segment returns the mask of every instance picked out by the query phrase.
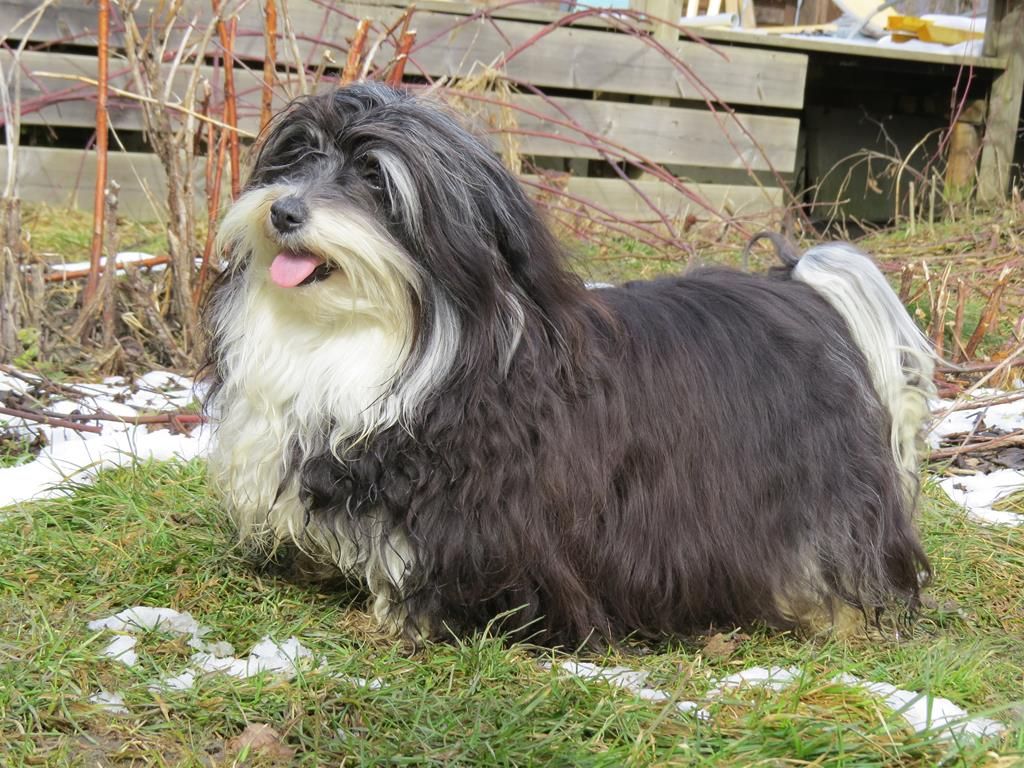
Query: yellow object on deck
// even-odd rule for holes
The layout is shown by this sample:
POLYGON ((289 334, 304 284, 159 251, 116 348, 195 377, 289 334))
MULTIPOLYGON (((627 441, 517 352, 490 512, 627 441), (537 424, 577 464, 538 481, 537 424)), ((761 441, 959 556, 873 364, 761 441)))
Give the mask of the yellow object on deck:
POLYGON ((893 42, 905 42, 911 40, 918 39, 924 42, 938 43, 946 45, 955 45, 966 41, 984 38, 984 32, 974 31, 943 26, 935 22, 917 17, 909 16, 892 15, 887 18, 886 28, 892 33, 893 42))

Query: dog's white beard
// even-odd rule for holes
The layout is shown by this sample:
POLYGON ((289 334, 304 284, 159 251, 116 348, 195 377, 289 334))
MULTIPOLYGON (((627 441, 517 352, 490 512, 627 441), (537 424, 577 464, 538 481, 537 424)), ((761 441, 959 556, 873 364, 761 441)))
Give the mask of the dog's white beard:
POLYGON ((415 320, 412 293, 418 289, 417 275, 398 248, 357 217, 335 217, 314 211, 302 244, 340 268, 323 282, 301 288, 279 288, 268 279, 268 267, 278 248, 264 233, 268 207, 281 191, 256 190, 238 201, 221 227, 221 239, 235 257, 249 260, 214 316, 214 331, 220 342, 219 370, 223 384, 211 408, 218 425, 210 462, 211 478, 244 541, 271 550, 282 542, 293 542, 314 559, 331 561, 344 571, 361 570, 378 598, 376 609, 379 619, 387 615, 384 582, 399 587, 411 560, 403 537, 382 535, 379 521, 369 515, 355 542, 336 531, 319 529, 307 516, 299 497, 298 467, 304 458, 330 449, 337 454, 347 445, 409 417, 454 363, 460 332, 448 305, 438 302, 431 340, 410 369, 415 320))

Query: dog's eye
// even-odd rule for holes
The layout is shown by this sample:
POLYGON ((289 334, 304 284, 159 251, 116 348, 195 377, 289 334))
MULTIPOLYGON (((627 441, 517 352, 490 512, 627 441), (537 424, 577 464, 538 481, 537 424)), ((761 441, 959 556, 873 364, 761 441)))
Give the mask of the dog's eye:
POLYGON ((369 187, 375 191, 382 191, 384 187, 384 182, 382 173, 379 165, 375 159, 367 158, 360 163, 359 168, 359 173, 362 179, 369 187))
POLYGON ((299 127, 291 130, 280 137, 274 150, 274 154, 278 161, 284 164, 296 164, 326 157, 322 144, 321 136, 299 127))

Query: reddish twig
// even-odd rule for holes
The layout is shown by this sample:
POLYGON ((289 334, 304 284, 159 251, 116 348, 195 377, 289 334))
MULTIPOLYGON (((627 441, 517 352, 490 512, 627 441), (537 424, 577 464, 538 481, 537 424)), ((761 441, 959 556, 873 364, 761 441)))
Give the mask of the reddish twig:
POLYGON ((363 18, 358 24, 355 35, 350 46, 345 66, 340 79, 340 86, 348 85, 356 81, 360 68, 364 48, 371 24, 370 19, 363 18))
POLYGON ((117 298, 115 292, 115 281, 117 273, 116 257, 118 241, 116 225, 120 186, 115 179, 111 179, 105 191, 104 202, 105 207, 104 218, 111 224, 106 229, 104 240, 104 269, 98 293, 101 309, 101 322, 103 345, 108 350, 115 344, 116 328, 116 318, 118 314, 117 298))
MULTIPOLYGON (((209 264, 215 239, 215 224, 220 204, 220 195, 223 179, 223 171, 227 140, 226 134, 222 132, 216 151, 217 157, 211 186, 207 186, 208 204, 208 222, 206 238, 197 283, 194 290, 193 301, 198 307, 203 297, 208 276, 209 264)), ((213 155, 212 147, 209 154, 213 155)))
POLYGON ((78 431, 94 433, 102 433, 102 427, 79 424, 66 419, 29 410, 13 409, 0 406, 0 414, 22 419, 51 426, 67 428, 78 431))
POLYGON ((238 133, 237 96, 235 91, 233 47, 237 31, 237 18, 232 18, 228 27, 225 49, 225 92, 227 124, 233 128, 228 136, 231 164, 231 191, 232 199, 237 199, 241 189, 240 147, 238 133))
MULTIPOLYGON (((44 282, 62 282, 79 279, 90 276, 90 269, 80 269, 78 270, 71 270, 51 272, 44 276, 44 282)), ((115 269, 119 270, 131 267, 150 267, 169 263, 170 257, 165 255, 163 256, 156 256, 149 258, 126 262, 116 262, 115 269)))
MULTIPOLYGON (((682 58, 650 35, 644 34, 640 27, 645 23, 661 23, 675 28, 692 41, 714 52, 727 62, 729 57, 720 49, 710 44, 691 30, 675 22, 638 11, 620 9, 610 12, 603 8, 588 8, 563 15, 543 27, 539 31, 510 51, 506 51, 495 64, 495 70, 504 71, 510 62, 544 37, 560 28, 569 26, 581 20, 598 16, 611 27, 622 33, 632 35, 667 59, 686 80, 692 85, 722 128, 723 135, 736 152, 738 158, 744 158, 743 153, 725 128, 725 120, 730 120, 762 156, 782 189, 789 187, 771 163, 765 150, 731 107, 719 98, 712 88, 689 67, 682 58), (725 113, 725 119, 720 114, 720 110, 725 113)), ((495 12, 496 8, 487 8, 470 15, 452 27, 453 29, 495 12)), ((439 33, 425 42, 421 42, 420 47, 424 47, 438 41, 448 31, 439 33)), ((516 0, 498 7, 503 8, 519 4, 516 0)), ((744 163, 749 174, 754 172, 745 158, 744 163)))
POLYGON ((1015 445, 1024 445, 1024 430, 1016 430, 1010 433, 994 437, 975 436, 968 436, 961 445, 935 450, 929 454, 929 461, 939 461, 949 459, 963 454, 984 452, 1015 445))
POLYGON ((214 12, 218 17, 217 30, 223 53, 224 83, 224 99, 223 122, 230 128, 229 145, 231 164, 231 189, 232 199, 237 198, 240 192, 240 151, 237 130, 238 121, 237 112, 237 95, 235 90, 233 45, 237 29, 237 18, 232 18, 229 24, 220 18, 220 0, 211 0, 214 12))
MULTIPOLYGON (((208 422, 202 414, 187 413, 178 411, 152 414, 142 414, 135 416, 121 416, 102 411, 88 414, 71 414, 63 417, 69 420, 78 421, 98 421, 117 422, 126 424, 137 425, 171 424, 180 430, 186 425, 192 426, 208 422)), ((43 413, 49 417, 53 414, 43 413)))
POLYGON ((0 371, 14 378, 29 384, 37 389, 52 392, 58 394, 68 394, 78 397, 91 395, 90 393, 71 385, 62 384, 38 374, 27 374, 10 365, 0 364, 0 371))
POLYGON ((951 352, 954 360, 964 360, 965 349, 962 341, 963 332, 964 318, 968 291, 966 282, 961 278, 957 278, 957 302, 952 333, 952 337, 954 348, 951 352))
POLYGON ((406 62, 408 59, 409 53, 415 41, 416 35, 416 31, 407 31, 402 33, 392 67, 386 80, 387 84, 393 87, 397 87, 402 81, 406 62))
POLYGON ((901 267, 900 285, 898 293, 901 302, 905 305, 909 303, 912 286, 912 281, 914 272, 914 268, 912 264, 906 264, 901 267))
POLYGON ((990 294, 974 331, 964 348, 964 359, 971 358, 996 318, 1001 298, 1013 269, 1009 267, 1004 268, 990 294))
POLYGON ((265 9, 265 24, 264 28, 265 50, 263 73, 263 85, 261 105, 260 127, 261 131, 270 121, 272 114, 272 107, 273 89, 276 83, 276 25, 277 21, 276 0, 266 0, 265 9))
POLYGON ((405 65, 416 38, 416 32, 409 29, 412 16, 415 10, 415 4, 410 4, 406 9, 395 26, 387 31, 389 36, 400 23, 401 29, 396 47, 396 52, 391 69, 385 81, 389 86, 396 87, 401 83, 404 73, 405 65))
POLYGON ((98 50, 97 54, 98 78, 96 112, 96 146, 97 160, 94 196, 93 229, 88 278, 83 294, 83 305, 88 304, 94 297, 98 289, 104 229, 105 194, 107 178, 108 133, 107 126, 107 110, 110 10, 110 0, 98 0, 98 50))
POLYGON ((1018 390, 1011 393, 982 398, 957 404, 949 408, 946 413, 969 410, 969 411, 980 410, 984 410, 991 406, 1015 402, 1024 399, 1024 391, 1018 390))
POLYGON ((948 284, 952 269, 952 264, 947 264, 940 282, 932 309, 931 328, 931 335, 936 355, 942 357, 944 352, 945 320, 949 302, 949 295, 948 284))
MULTIPOLYGON (((563 133, 512 128, 507 128, 503 131, 514 135, 532 136, 556 140, 565 144, 589 148, 606 161, 613 159, 621 160, 659 180, 667 183, 704 210, 726 221, 729 219, 709 202, 660 165, 627 146, 613 141, 577 123, 548 97, 536 92, 565 119, 560 119, 530 108, 520 103, 507 101, 477 93, 452 91, 458 97, 512 110, 546 122, 555 129, 562 128, 567 130, 563 133)), ((656 214, 661 212, 651 203, 656 214)), ((748 235, 741 227, 741 233, 748 235)), ((631 184, 638 193, 638 188, 631 184)))
POLYGON ((990 371, 1002 365, 1003 360, 994 360, 992 361, 978 362, 966 364, 951 365, 943 363, 936 364, 937 369, 941 371, 953 373, 974 373, 990 371))

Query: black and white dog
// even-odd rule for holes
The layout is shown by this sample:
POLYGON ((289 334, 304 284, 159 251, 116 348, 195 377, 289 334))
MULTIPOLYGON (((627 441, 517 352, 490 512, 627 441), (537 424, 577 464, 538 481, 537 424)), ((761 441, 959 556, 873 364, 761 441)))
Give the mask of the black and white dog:
POLYGON ((562 250, 514 178, 489 149, 440 106, 382 86, 360 85, 297 101, 276 118, 258 148, 250 180, 220 228, 219 242, 229 262, 208 307, 213 412, 219 424, 210 475, 242 539, 273 560, 287 560, 308 571, 344 572, 369 586, 375 615, 385 626, 415 639, 465 635, 502 616, 501 630, 545 644, 597 643, 755 622, 816 630, 873 624, 886 606, 913 611, 929 567, 911 522, 917 491, 917 439, 931 385, 932 358, 926 343, 875 266, 848 244, 816 246, 775 275, 755 276, 719 268, 693 268, 686 275, 591 291, 565 267, 562 250))

